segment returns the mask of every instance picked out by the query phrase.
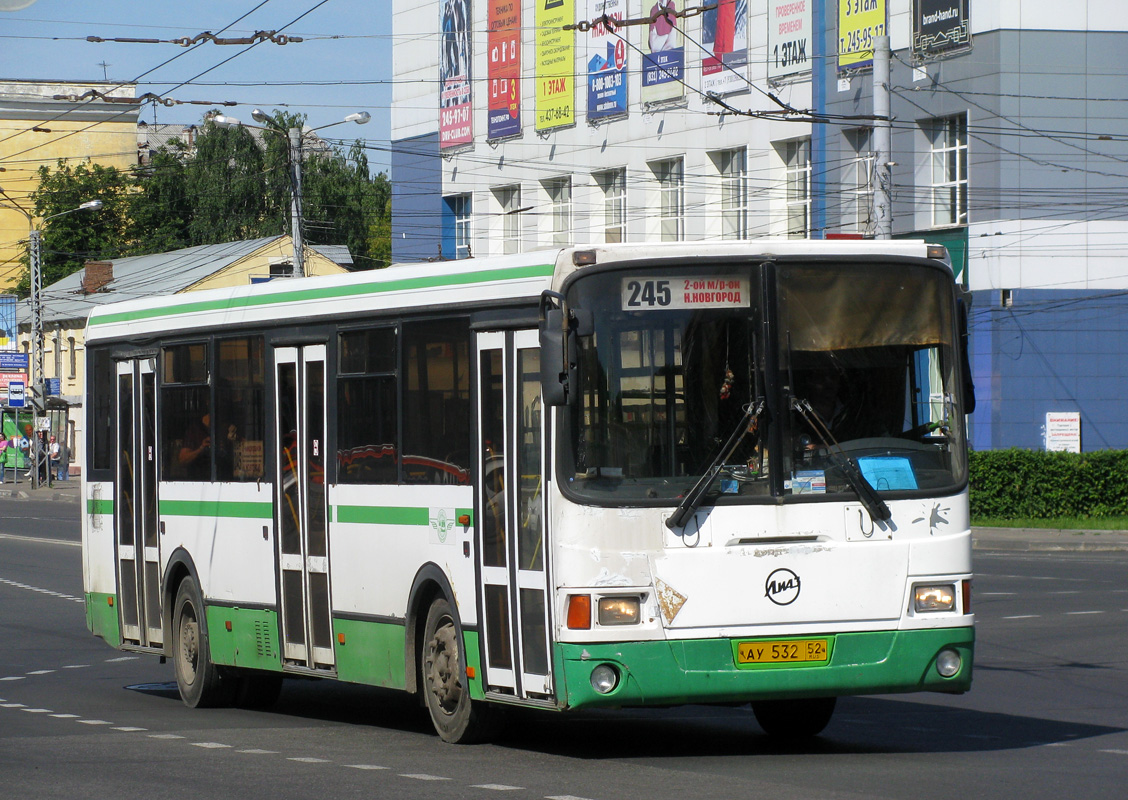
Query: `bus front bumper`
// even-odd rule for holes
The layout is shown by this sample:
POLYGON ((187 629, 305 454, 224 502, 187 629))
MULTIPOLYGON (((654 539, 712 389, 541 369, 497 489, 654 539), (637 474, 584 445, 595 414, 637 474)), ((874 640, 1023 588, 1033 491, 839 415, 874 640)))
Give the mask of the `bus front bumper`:
MULTIPOLYGON (((745 702, 768 699, 897 693, 924 691, 962 693, 971 687, 974 638, 974 627, 826 634, 831 644, 828 660, 821 664, 737 666, 735 642, 755 643, 757 640, 674 640, 602 644, 560 644, 558 668, 563 671, 562 704, 569 709, 585 708, 745 702), (949 672, 954 661, 953 652, 958 655, 958 670, 945 678, 938 669, 937 658, 943 653, 949 672), (607 685, 611 673, 618 679, 610 691, 598 692, 593 684, 607 685)), ((776 642, 797 637, 779 637, 764 641, 776 642)))

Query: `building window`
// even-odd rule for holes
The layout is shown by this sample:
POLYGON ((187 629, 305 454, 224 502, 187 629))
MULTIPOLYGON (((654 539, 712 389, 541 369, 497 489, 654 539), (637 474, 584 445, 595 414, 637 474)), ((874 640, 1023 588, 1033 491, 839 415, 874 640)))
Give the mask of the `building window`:
POLYGON ((471 247, 472 196, 468 193, 448 196, 444 198, 453 224, 453 258, 458 259, 470 258, 472 254, 471 247))
POLYGON ((69 353, 69 378, 73 380, 77 378, 77 364, 76 343, 74 337, 68 337, 69 353))
POLYGON ((680 157, 656 162, 651 162, 650 166, 658 185, 659 237, 660 241, 681 241, 684 237, 684 183, 683 162, 680 157))
POLYGON ((809 237, 811 164, 810 157, 810 138, 784 143, 784 154, 786 177, 787 238, 805 238, 809 237))
POLYGON ((551 209, 551 220, 550 243, 555 246, 568 246, 571 242, 572 218, 572 203, 571 182, 570 178, 565 177, 542 182, 542 184, 548 197, 551 209))
POLYGON ((937 226, 966 224, 968 220, 967 171, 967 126, 965 114, 951 117, 931 120, 926 124, 930 143, 932 198, 932 225, 937 226))
POLYGON ((607 243, 617 243, 626 241, 626 168, 619 168, 598 173, 594 176, 597 184, 603 195, 603 241, 607 243))
POLYGON ((716 153, 715 158, 720 179, 721 217, 721 235, 723 239, 743 239, 747 237, 747 187, 746 148, 733 149, 716 153))
POLYGON ((520 186, 515 185, 497 188, 493 190, 499 206, 502 220, 501 230, 502 238, 502 250, 503 254, 521 253, 521 225, 522 221, 521 194, 520 186))
POLYGON ((843 206, 842 225, 845 229, 865 233, 870 229, 872 217, 873 181, 875 159, 872 144, 872 131, 867 127, 844 132, 850 152, 843 170, 842 188, 843 196, 843 206))

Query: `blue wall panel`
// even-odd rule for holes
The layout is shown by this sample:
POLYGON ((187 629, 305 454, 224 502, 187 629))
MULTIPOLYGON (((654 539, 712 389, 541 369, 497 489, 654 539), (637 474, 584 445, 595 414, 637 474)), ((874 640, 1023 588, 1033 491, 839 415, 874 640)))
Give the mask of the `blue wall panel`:
POLYGON ((1080 411, 1082 421, 1082 448, 1086 451, 1112 448, 1128 450, 1128 314, 1128 293, 1054 290, 1014 290, 1010 307, 1000 306, 999 291, 974 291, 970 320, 972 369, 979 406, 971 418, 971 446, 978 450, 1013 447, 1043 449, 1045 416, 1049 412, 1080 411))
POLYGON ((442 238, 441 163, 438 146, 438 132, 393 142, 391 158, 392 206, 392 258, 394 262, 430 260, 438 256, 442 238))

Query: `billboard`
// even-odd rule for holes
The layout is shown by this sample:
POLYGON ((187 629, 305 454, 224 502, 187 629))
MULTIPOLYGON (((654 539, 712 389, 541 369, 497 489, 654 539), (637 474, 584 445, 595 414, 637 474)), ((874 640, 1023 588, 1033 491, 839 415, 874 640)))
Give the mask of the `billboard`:
POLYGON ((469 0, 443 0, 440 6, 441 11, 439 77, 440 108, 439 138, 440 150, 463 147, 472 143, 471 41, 470 36, 471 9, 469 0))
POLYGON ((914 0, 912 50, 914 58, 922 60, 954 50, 969 48, 971 44, 969 0, 914 0))
POLYGON ((0 295, 0 350, 14 351, 18 349, 18 331, 16 313, 17 299, 15 295, 0 295))
POLYGON ((874 37, 887 35, 886 16, 886 0, 839 0, 838 27, 838 71, 850 71, 872 66, 874 43, 874 37))
POLYGON ((774 80, 810 71, 812 66, 812 23, 811 0, 770 0, 768 7, 768 30, 767 35, 768 53, 767 78, 774 80))
POLYGON ((520 0, 488 0, 488 64, 487 68, 488 100, 487 139, 493 140, 519 135, 521 131, 521 5, 520 0))
POLYGON ((643 55, 641 99, 646 104, 676 100, 684 97, 684 47, 682 33, 678 26, 679 19, 675 16, 683 7, 683 0, 657 0, 648 8, 648 0, 643 0, 643 16, 647 16, 650 20, 642 46, 643 55))
POLYGON ((575 121, 574 97, 575 93, 574 81, 575 63, 573 31, 563 28, 575 22, 575 0, 536 0, 535 33, 536 131, 543 131, 573 125, 575 121))
POLYGON ((702 14, 702 45, 707 53, 702 60, 701 92, 707 93, 725 94, 749 89, 748 70, 748 0, 718 0, 702 14))
MULTIPOLYGON (((587 118, 590 122, 627 114, 627 73, 628 51, 626 39, 628 28, 611 28, 602 22, 593 25, 588 33, 587 58, 587 118)), ((587 0, 586 17, 591 20, 602 19, 605 14, 608 19, 621 20, 626 19, 625 6, 626 0, 587 0)))

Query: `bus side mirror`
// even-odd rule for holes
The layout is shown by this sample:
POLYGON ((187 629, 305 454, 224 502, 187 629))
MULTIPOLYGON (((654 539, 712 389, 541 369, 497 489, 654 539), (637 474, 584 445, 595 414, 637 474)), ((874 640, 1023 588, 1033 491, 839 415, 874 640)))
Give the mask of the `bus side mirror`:
POLYGON ((974 412, 976 404, 975 388, 970 365, 969 346, 968 302, 962 297, 957 300, 957 310, 958 314, 960 355, 963 374, 963 410, 966 415, 974 412))
POLYGON ((574 397, 577 384, 577 351, 573 320, 561 294, 545 290, 541 297, 539 330, 541 395, 544 406, 549 407, 567 405, 574 397), (561 304, 553 308, 554 300, 561 304))

